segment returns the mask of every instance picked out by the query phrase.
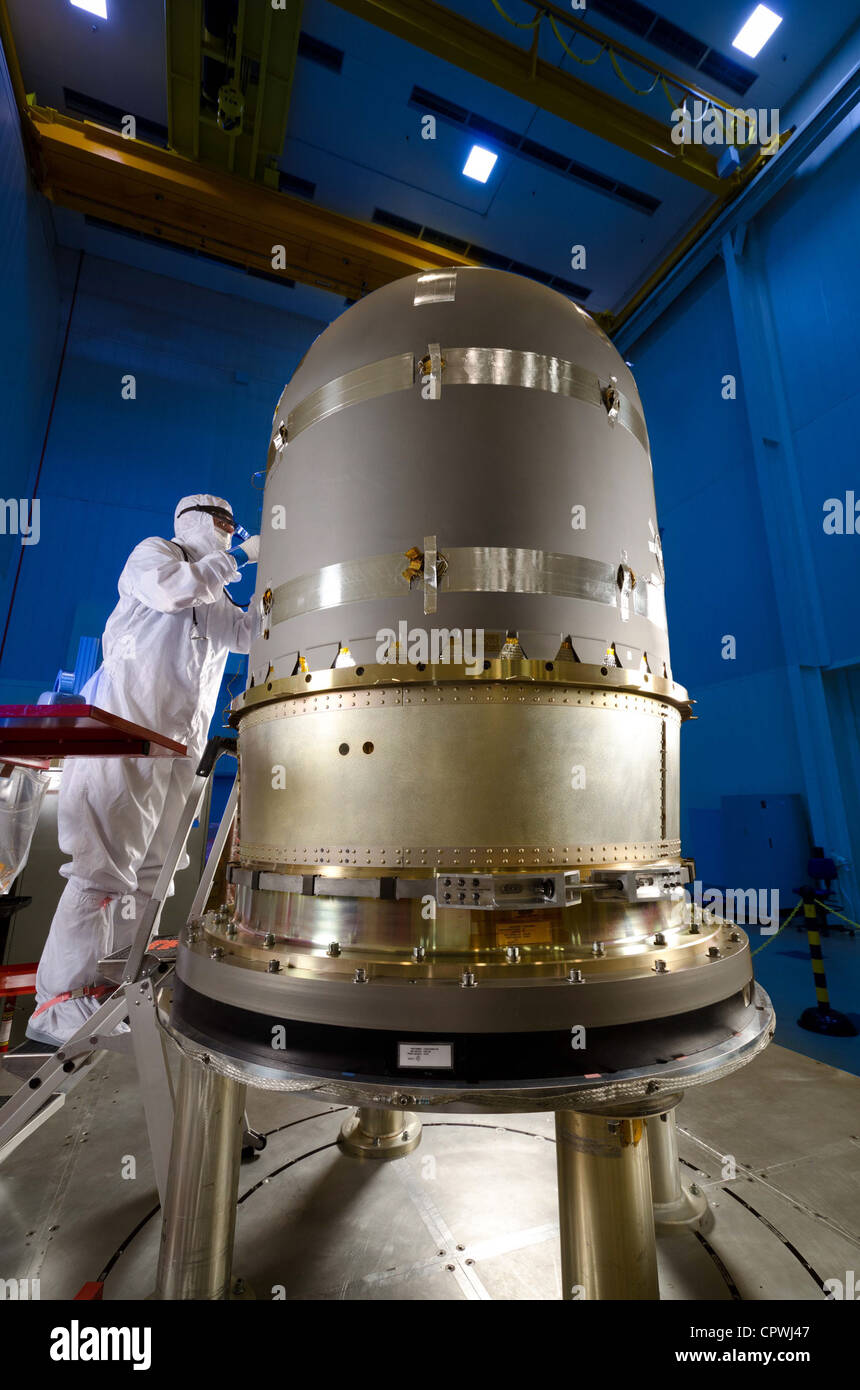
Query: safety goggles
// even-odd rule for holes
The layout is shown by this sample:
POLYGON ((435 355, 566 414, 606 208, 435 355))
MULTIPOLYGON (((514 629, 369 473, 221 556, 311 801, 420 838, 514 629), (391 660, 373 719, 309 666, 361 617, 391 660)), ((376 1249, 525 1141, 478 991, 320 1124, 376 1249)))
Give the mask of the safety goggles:
POLYGON ((211 515, 215 520, 220 522, 224 528, 229 527, 232 532, 236 529, 234 519, 231 513, 224 508, 213 505, 208 505, 200 504, 183 509, 177 516, 182 516, 189 512, 201 512, 211 515))

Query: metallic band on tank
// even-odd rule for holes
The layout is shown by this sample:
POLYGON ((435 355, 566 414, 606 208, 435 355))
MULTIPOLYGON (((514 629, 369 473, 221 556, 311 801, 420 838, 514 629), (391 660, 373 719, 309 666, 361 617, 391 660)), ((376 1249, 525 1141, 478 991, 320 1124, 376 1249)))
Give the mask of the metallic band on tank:
MULTIPOLYGON (((458 547, 443 550, 447 567, 437 583, 438 592, 539 594, 588 600, 619 609, 618 567, 605 562, 539 550, 505 547, 458 547)), ((402 552, 333 564, 281 584, 273 593, 272 622, 273 626, 305 614, 360 601, 402 597, 405 591, 402 552)), ((666 631, 666 613, 662 587, 639 577, 632 590, 633 612, 666 631)))
POLYGON ((634 435, 648 454, 649 442, 645 421, 632 402, 619 391, 613 380, 603 385, 596 374, 565 360, 537 353, 498 348, 443 348, 442 353, 444 361, 442 376, 443 386, 470 384, 515 386, 563 395, 603 407, 613 422, 620 424, 634 435))
POLYGON ((351 405, 412 387, 415 380, 415 361, 412 353, 402 353, 353 370, 323 385, 308 395, 290 412, 287 422, 287 443, 291 441, 310 426, 351 405))
MULTIPOLYGON (((617 389, 614 379, 603 382, 594 372, 563 359, 529 351, 480 347, 450 348, 441 346, 441 388, 459 385, 487 385, 512 386, 543 391, 585 401, 601 408, 612 425, 619 424, 634 436, 649 455, 649 440, 644 419, 634 404, 617 389)), ((312 425, 353 404, 413 387, 416 380, 416 365, 413 353, 403 353, 357 368, 317 388, 294 407, 286 420, 286 437, 288 444, 312 425)), ((430 374, 430 350, 417 367, 419 381, 430 374)), ((276 443, 282 439, 283 421, 276 415, 276 443)))
POLYGON ((590 690, 601 694, 607 702, 612 697, 642 695, 655 702, 664 702, 678 710, 683 720, 692 716, 688 692, 670 678, 621 667, 607 667, 563 659, 554 661, 494 658, 484 662, 485 669, 476 672, 456 663, 429 664, 422 670, 418 666, 383 663, 350 668, 320 669, 251 686, 232 701, 229 721, 234 727, 246 719, 249 711, 280 704, 286 709, 294 703, 294 696, 315 696, 323 705, 334 699, 345 704, 357 703, 374 704, 374 696, 381 692, 380 703, 387 703, 390 690, 432 685, 436 693, 463 683, 463 694, 469 695, 500 685, 509 692, 521 686, 536 695, 543 688, 547 700, 580 704, 580 694, 590 690))
POLYGON ((473 846, 327 846, 241 843, 240 862, 242 867, 258 868, 266 864, 284 866, 335 865, 461 868, 469 869, 481 865, 519 866, 602 865, 636 864, 678 858, 680 854, 680 840, 668 840, 609 844, 538 846, 477 847, 473 846))
MULTIPOLYGON (((683 711, 666 705, 659 695, 615 689, 600 690, 581 688, 572 679, 569 685, 523 685, 514 682, 433 684, 431 691, 427 682, 395 684, 380 688, 360 690, 355 689, 314 694, 298 694, 264 702, 243 715, 242 728, 246 732, 261 725, 308 716, 332 714, 347 710, 407 706, 414 703, 457 706, 498 704, 551 705, 560 711, 567 707, 607 709, 617 713, 634 713, 667 723, 680 724, 683 711)), ((399 683, 407 672, 393 664, 388 668, 399 683)))

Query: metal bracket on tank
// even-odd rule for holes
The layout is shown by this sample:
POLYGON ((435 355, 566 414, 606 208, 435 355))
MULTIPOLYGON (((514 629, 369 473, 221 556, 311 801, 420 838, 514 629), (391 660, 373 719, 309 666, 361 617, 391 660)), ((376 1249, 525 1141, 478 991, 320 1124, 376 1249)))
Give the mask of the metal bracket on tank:
POLYGON ((590 885, 594 891, 594 901, 621 900, 631 903, 654 901, 666 898, 682 899, 684 895, 683 885, 690 881, 690 865, 682 864, 667 866, 647 866, 633 870, 597 869, 592 871, 590 885))
POLYGON ((662 545, 659 529, 655 526, 653 521, 649 517, 649 530, 651 538, 649 542, 649 549, 654 555, 658 573, 653 582, 661 584, 665 584, 665 572, 662 545))
POLYGON ((527 909, 574 906, 581 902, 579 869, 564 872, 533 874, 480 873, 459 875, 437 872, 434 876, 437 903, 444 908, 462 908, 470 910, 527 909))
POLYGON ((227 868, 227 883, 256 890, 293 893, 308 896, 335 896, 399 900, 430 896, 442 907, 474 910, 523 909, 575 906, 581 902, 581 885, 580 871, 521 873, 458 873, 435 872, 432 878, 402 878, 395 875, 352 879, 316 874, 283 874, 249 869, 231 863, 227 868))
POLYGON ((420 371, 423 379, 422 386, 422 394, 425 399, 436 400, 441 399, 443 360, 439 343, 429 343, 427 355, 421 360, 420 371))
POLYGON ((431 614, 437 612, 437 600, 438 584, 436 536, 425 536, 424 541, 424 562, 423 567, 424 595, 423 610, 425 614, 431 614))
POLYGON ((619 565, 617 573, 617 584, 619 591, 619 611, 622 621, 628 621, 631 615, 631 603, 636 582, 636 576, 627 562, 628 558, 626 551, 622 551, 621 563, 619 565))
POLYGON ((622 397, 617 385, 617 378, 612 376, 608 385, 601 389, 601 398, 606 409, 610 424, 615 424, 619 414, 622 402, 622 397))
POLYGON ((437 537, 433 535, 424 538, 423 578, 424 584, 424 614, 431 614, 437 612, 437 598, 439 586, 448 568, 447 559, 437 550, 437 537))

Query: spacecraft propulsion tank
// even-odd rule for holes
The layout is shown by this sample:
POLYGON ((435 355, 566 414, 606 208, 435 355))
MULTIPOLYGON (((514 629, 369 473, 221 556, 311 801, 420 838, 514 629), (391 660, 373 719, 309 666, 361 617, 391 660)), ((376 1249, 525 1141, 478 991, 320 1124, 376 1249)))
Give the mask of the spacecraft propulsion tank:
POLYGON ((679 734, 691 704, 671 672, 661 548, 646 424, 632 372, 588 313, 551 288, 501 271, 460 268, 409 276, 358 301, 313 342, 280 399, 271 431, 255 604, 259 620, 246 691, 232 705, 241 765, 238 828, 227 873, 229 902, 195 922, 179 946, 171 1028, 226 1074, 260 1086, 305 1086, 364 1105, 508 1110, 623 1108, 628 1115, 741 1065, 766 1043, 771 1010, 754 980, 745 932, 691 905, 679 837, 679 734))

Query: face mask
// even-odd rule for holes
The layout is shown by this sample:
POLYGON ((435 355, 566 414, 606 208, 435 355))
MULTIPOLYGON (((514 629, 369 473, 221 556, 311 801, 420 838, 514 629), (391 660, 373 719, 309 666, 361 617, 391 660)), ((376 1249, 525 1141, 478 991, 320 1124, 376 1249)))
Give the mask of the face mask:
POLYGON ((219 525, 217 517, 208 518, 210 519, 212 526, 213 537, 216 545, 225 550, 229 549, 232 545, 234 530, 232 523, 219 525))
POLYGON ((186 539, 203 553, 210 553, 216 550, 229 550, 233 537, 233 525, 232 516, 224 508, 200 504, 186 509, 177 518, 177 537, 186 539))

